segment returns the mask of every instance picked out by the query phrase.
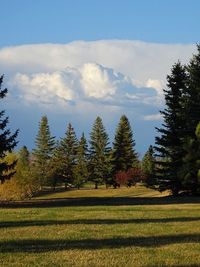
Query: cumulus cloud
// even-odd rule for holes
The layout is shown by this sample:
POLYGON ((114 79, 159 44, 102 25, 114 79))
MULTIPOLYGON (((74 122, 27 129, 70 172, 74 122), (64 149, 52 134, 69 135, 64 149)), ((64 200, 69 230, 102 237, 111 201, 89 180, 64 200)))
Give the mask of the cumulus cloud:
POLYGON ((74 100, 78 92, 79 86, 76 86, 78 74, 76 71, 69 68, 67 72, 59 72, 59 71, 51 73, 40 73, 29 75, 27 74, 17 73, 11 81, 10 84, 13 87, 17 87, 22 98, 23 98, 29 101, 35 101, 39 102, 41 101, 46 103, 57 102, 54 100, 62 100, 70 101, 74 100), (74 86, 77 90, 72 90, 74 86))
POLYGON ((86 63, 79 67, 75 68, 66 68, 62 71, 58 71, 50 73, 27 74, 17 73, 11 81, 10 86, 14 88, 18 88, 19 94, 21 98, 27 101, 48 104, 54 103, 54 107, 58 103, 64 101, 72 104, 76 104, 82 101, 103 103, 107 105, 116 105, 120 106, 144 104, 154 104, 159 101, 159 97, 155 89, 151 88, 138 88, 129 77, 113 70, 113 69, 105 67, 99 64, 93 63, 86 63))
POLYGON ((87 96, 97 98, 107 98, 111 97, 116 94, 117 87, 121 82, 122 84, 125 77, 122 75, 119 76, 119 74, 114 72, 113 70, 108 68, 104 68, 103 66, 95 64, 87 63, 88 64, 84 64, 80 71, 81 71, 82 77, 81 82, 84 91, 87 96))

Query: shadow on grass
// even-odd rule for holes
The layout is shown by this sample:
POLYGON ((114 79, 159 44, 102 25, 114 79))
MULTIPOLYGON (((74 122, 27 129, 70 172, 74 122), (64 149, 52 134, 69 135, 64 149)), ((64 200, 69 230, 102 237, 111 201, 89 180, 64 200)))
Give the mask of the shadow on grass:
POLYGON ((191 243, 200 243, 200 235, 194 234, 181 234, 179 235, 158 236, 142 237, 126 237, 128 238, 119 237, 103 239, 94 239, 72 240, 59 239, 57 240, 49 240, 45 239, 37 240, 22 240, 4 241, 0 241, 0 252, 5 253, 23 252, 36 253, 44 252, 49 251, 55 251, 75 249, 86 250, 91 249, 89 250, 103 249, 107 249, 136 246, 139 247, 158 247, 166 245, 186 243, 186 244, 191 243))
MULTIPOLYGON (((171 267, 199 267, 199 264, 192 264, 186 265, 180 264, 182 265, 171 265, 171 267)), ((164 267, 168 267, 170 265, 163 265, 165 266, 161 265, 164 267)), ((151 267, 156 267, 154 266, 148 266, 151 267)))
POLYGON ((58 199, 54 198, 48 199, 38 199, 26 201, 18 201, 0 202, 0 207, 7 208, 11 208, 42 207, 47 207, 76 206, 110 206, 133 205, 158 205, 175 204, 200 203, 200 197, 173 197, 170 196, 166 197, 90 197, 70 198, 66 198, 58 199))
POLYGON ((0 228, 19 227, 37 226, 66 225, 77 225, 81 224, 90 225, 102 225, 123 224, 131 224, 152 223, 165 223, 176 222, 174 223, 181 222, 189 222, 200 221, 200 217, 176 217, 174 218, 153 218, 125 219, 86 219, 66 220, 36 220, 12 221, 8 221, 0 222, 0 228))

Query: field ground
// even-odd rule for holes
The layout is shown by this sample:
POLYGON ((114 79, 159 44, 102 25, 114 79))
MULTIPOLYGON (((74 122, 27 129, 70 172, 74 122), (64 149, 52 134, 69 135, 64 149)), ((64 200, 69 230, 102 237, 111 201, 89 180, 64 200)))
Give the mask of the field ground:
POLYGON ((0 266, 57 266, 107 266, 120 267, 131 266, 135 267, 144 266, 185 266, 189 267, 200 266, 200 198, 191 198, 185 197, 173 198, 140 186, 133 188, 109 189, 101 188, 97 190, 88 189, 67 191, 41 195, 32 200, 24 202, 15 202, 8 204, 2 204, 0 210, 0 266))

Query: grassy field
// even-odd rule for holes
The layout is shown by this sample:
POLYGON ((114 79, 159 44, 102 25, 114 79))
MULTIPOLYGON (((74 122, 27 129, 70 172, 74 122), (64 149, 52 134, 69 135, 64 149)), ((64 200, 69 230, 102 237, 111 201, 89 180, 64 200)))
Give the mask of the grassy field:
POLYGON ((0 208, 0 266, 101 266, 189 266, 200 266, 200 199, 182 197, 178 199, 169 197, 141 186, 135 188, 107 189, 90 190, 88 189, 54 193, 38 197, 33 200, 25 202, 16 202, 0 208))

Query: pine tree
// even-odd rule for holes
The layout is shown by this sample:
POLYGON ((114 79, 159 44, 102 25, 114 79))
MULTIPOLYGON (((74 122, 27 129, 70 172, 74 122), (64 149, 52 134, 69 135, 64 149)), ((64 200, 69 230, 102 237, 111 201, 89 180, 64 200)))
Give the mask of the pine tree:
POLYGON ((47 116, 43 116, 39 124, 39 130, 35 141, 36 147, 33 151, 33 158, 34 166, 33 170, 39 181, 40 185, 41 186, 47 183, 48 182, 49 170, 49 166, 50 160, 52 156, 55 145, 55 137, 52 137, 49 128, 47 116))
POLYGON ((147 187, 154 187, 155 181, 155 164, 154 149, 152 145, 151 144, 144 156, 142 160, 142 170, 144 174, 145 178, 145 183, 147 187))
POLYGON ((74 181, 74 176, 75 168, 77 161, 77 154, 78 140, 77 140, 75 132, 71 124, 69 122, 68 127, 64 138, 62 138, 55 152, 55 163, 58 165, 56 166, 57 172, 57 177, 65 183, 65 187, 67 188, 68 184, 72 183, 73 185, 74 181))
POLYGON ((116 130, 115 136, 113 144, 113 162, 114 174, 115 174, 120 171, 126 171, 133 166, 138 163, 137 154, 134 149, 135 145, 135 140, 134 142, 132 130, 128 119, 124 114, 120 119, 120 121, 116 130))
POLYGON ((103 125, 102 119, 99 117, 97 117, 93 125, 92 130, 90 134, 90 150, 89 148, 90 156, 89 168, 90 170, 90 180, 94 182, 95 184, 95 188, 97 189, 99 184, 101 184, 105 181, 109 167, 108 155, 110 150, 108 146, 109 142, 109 139, 105 129, 103 125))
POLYGON ((77 161, 75 169, 75 174, 74 185, 79 189, 87 180, 89 175, 88 168, 88 148, 86 139, 83 133, 82 135, 78 145, 77 152, 77 161))
POLYGON ((161 113, 163 116, 164 122, 161 128, 156 128, 159 134, 156 138, 156 144, 155 149, 157 153, 156 155, 157 159, 156 163, 157 175, 157 183, 159 191, 167 190, 171 190, 173 195, 177 195, 181 189, 181 182, 178 173, 182 167, 182 159, 184 151, 183 148, 183 140, 185 136, 185 119, 183 113, 183 93, 186 87, 187 76, 185 68, 179 62, 172 66, 171 75, 167 75, 167 85, 168 89, 164 90, 166 107, 161 113))
MULTIPOLYGON (((16 164, 16 161, 9 163, 3 160, 5 159, 6 153, 11 152, 17 144, 16 138, 18 134, 18 130, 13 134, 11 134, 10 130, 6 128, 9 121, 8 117, 4 117, 5 113, 4 109, 3 111, 0 111, 0 180, 2 184, 6 179, 10 179, 14 174, 15 173, 14 168, 16 164)), ((3 76, 4 75, 0 76, 0 99, 2 99, 6 96, 7 92, 8 92, 6 88, 2 90, 3 76)))

